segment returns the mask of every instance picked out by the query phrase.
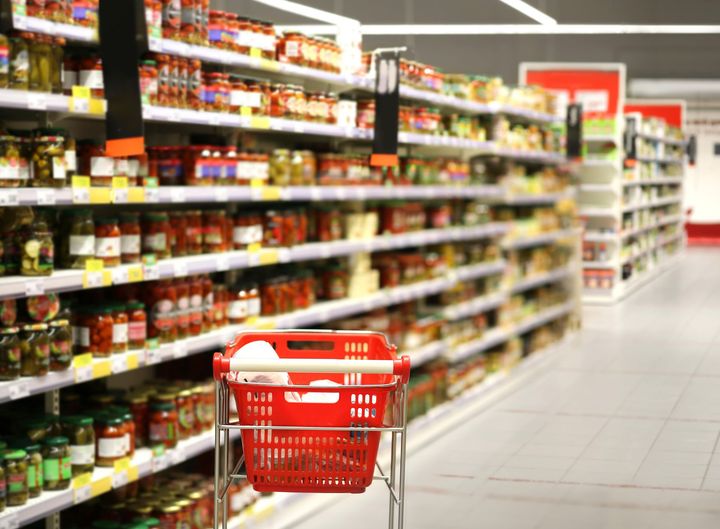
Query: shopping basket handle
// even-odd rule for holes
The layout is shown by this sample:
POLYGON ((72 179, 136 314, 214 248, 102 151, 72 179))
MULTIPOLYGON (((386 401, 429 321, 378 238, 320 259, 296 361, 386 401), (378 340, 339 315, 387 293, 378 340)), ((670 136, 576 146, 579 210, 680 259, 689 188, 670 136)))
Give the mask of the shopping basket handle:
POLYGON ((329 359, 258 359, 226 358, 220 353, 215 353, 213 360, 213 372, 216 380, 220 380, 223 374, 231 371, 258 372, 322 373, 352 373, 375 374, 392 374, 401 376, 403 383, 407 383, 410 376, 411 364, 410 357, 405 355, 395 360, 351 360, 329 359))

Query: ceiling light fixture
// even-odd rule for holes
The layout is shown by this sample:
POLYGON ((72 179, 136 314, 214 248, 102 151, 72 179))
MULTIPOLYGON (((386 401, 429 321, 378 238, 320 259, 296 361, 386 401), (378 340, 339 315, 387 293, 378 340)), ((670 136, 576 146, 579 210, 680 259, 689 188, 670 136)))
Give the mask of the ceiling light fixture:
MULTIPOLYGON (((362 25, 360 29, 363 35, 432 35, 443 36, 466 35, 603 35, 632 34, 672 34, 677 35, 700 34, 720 34, 720 25, 638 25, 616 24, 558 24, 554 25, 536 24, 449 24, 401 25, 362 25)), ((318 35, 332 35, 338 32, 337 26, 319 25, 289 25, 277 27, 285 31, 292 30, 318 35)))
POLYGON ((254 1, 271 7, 330 24, 337 25, 332 27, 334 28, 338 25, 346 26, 349 25, 357 25, 361 24, 358 20, 343 16, 327 11, 304 5, 297 2, 286 0, 254 0, 254 1))
POLYGON ((523 0, 499 0, 503 3, 513 8, 532 19, 543 25, 557 25, 557 20, 544 13, 538 9, 530 5, 523 0))

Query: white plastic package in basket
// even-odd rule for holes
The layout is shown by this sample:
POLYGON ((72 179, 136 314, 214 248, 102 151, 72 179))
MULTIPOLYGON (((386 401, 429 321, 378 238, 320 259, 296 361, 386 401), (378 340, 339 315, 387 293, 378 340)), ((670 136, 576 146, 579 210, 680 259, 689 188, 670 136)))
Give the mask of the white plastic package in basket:
MULTIPOLYGON (((227 375, 228 381, 291 386, 292 382, 287 372, 256 372, 230 371, 227 375)), ((248 360, 279 360, 279 356, 269 342, 258 340, 246 344, 236 351, 232 358, 240 358, 248 360)), ((297 392, 289 391, 284 393, 286 400, 290 402, 325 403, 336 403, 339 399, 339 393, 323 392, 311 392, 301 395, 297 392)), ((312 381, 310 386, 325 387, 339 386, 336 382, 325 379, 312 381)))

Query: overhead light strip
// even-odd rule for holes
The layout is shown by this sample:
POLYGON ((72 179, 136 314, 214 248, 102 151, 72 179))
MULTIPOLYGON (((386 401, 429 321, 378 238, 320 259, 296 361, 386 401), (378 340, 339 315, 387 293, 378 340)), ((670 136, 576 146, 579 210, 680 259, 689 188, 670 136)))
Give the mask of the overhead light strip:
POLYGON ((503 3, 511 7, 532 19, 544 25, 557 25, 557 20, 553 18, 522 0, 499 0, 503 3))
MULTIPOLYGON (((614 35, 623 34, 634 35, 649 34, 700 35, 715 34, 720 35, 720 25, 646 25, 598 24, 558 24, 554 25, 534 24, 481 24, 401 25, 362 25, 360 29, 363 35, 431 35, 442 36, 465 35, 614 35)), ((332 35, 338 32, 337 26, 319 25, 287 25, 278 27, 283 30, 300 31, 310 34, 321 35, 332 35)))
POLYGON ((359 25, 360 23, 357 19, 346 17, 327 11, 308 6, 288 0, 253 0, 256 2, 303 17, 309 18, 337 26, 359 25))

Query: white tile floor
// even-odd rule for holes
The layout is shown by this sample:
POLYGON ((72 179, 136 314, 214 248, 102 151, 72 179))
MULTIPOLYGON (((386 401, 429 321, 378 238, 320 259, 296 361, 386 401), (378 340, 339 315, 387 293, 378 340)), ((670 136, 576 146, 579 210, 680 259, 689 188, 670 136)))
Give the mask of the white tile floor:
MULTIPOLYGON (((485 527, 495 529, 663 529, 717 529, 720 519, 720 250, 692 250, 680 264, 617 306, 585 308, 583 331, 553 354, 531 378, 514 391, 410 457, 408 467, 407 529, 456 529, 485 527)), ((305 529, 386 527, 386 503, 384 487, 377 485, 361 496, 339 497, 335 504, 295 528, 305 529)))

